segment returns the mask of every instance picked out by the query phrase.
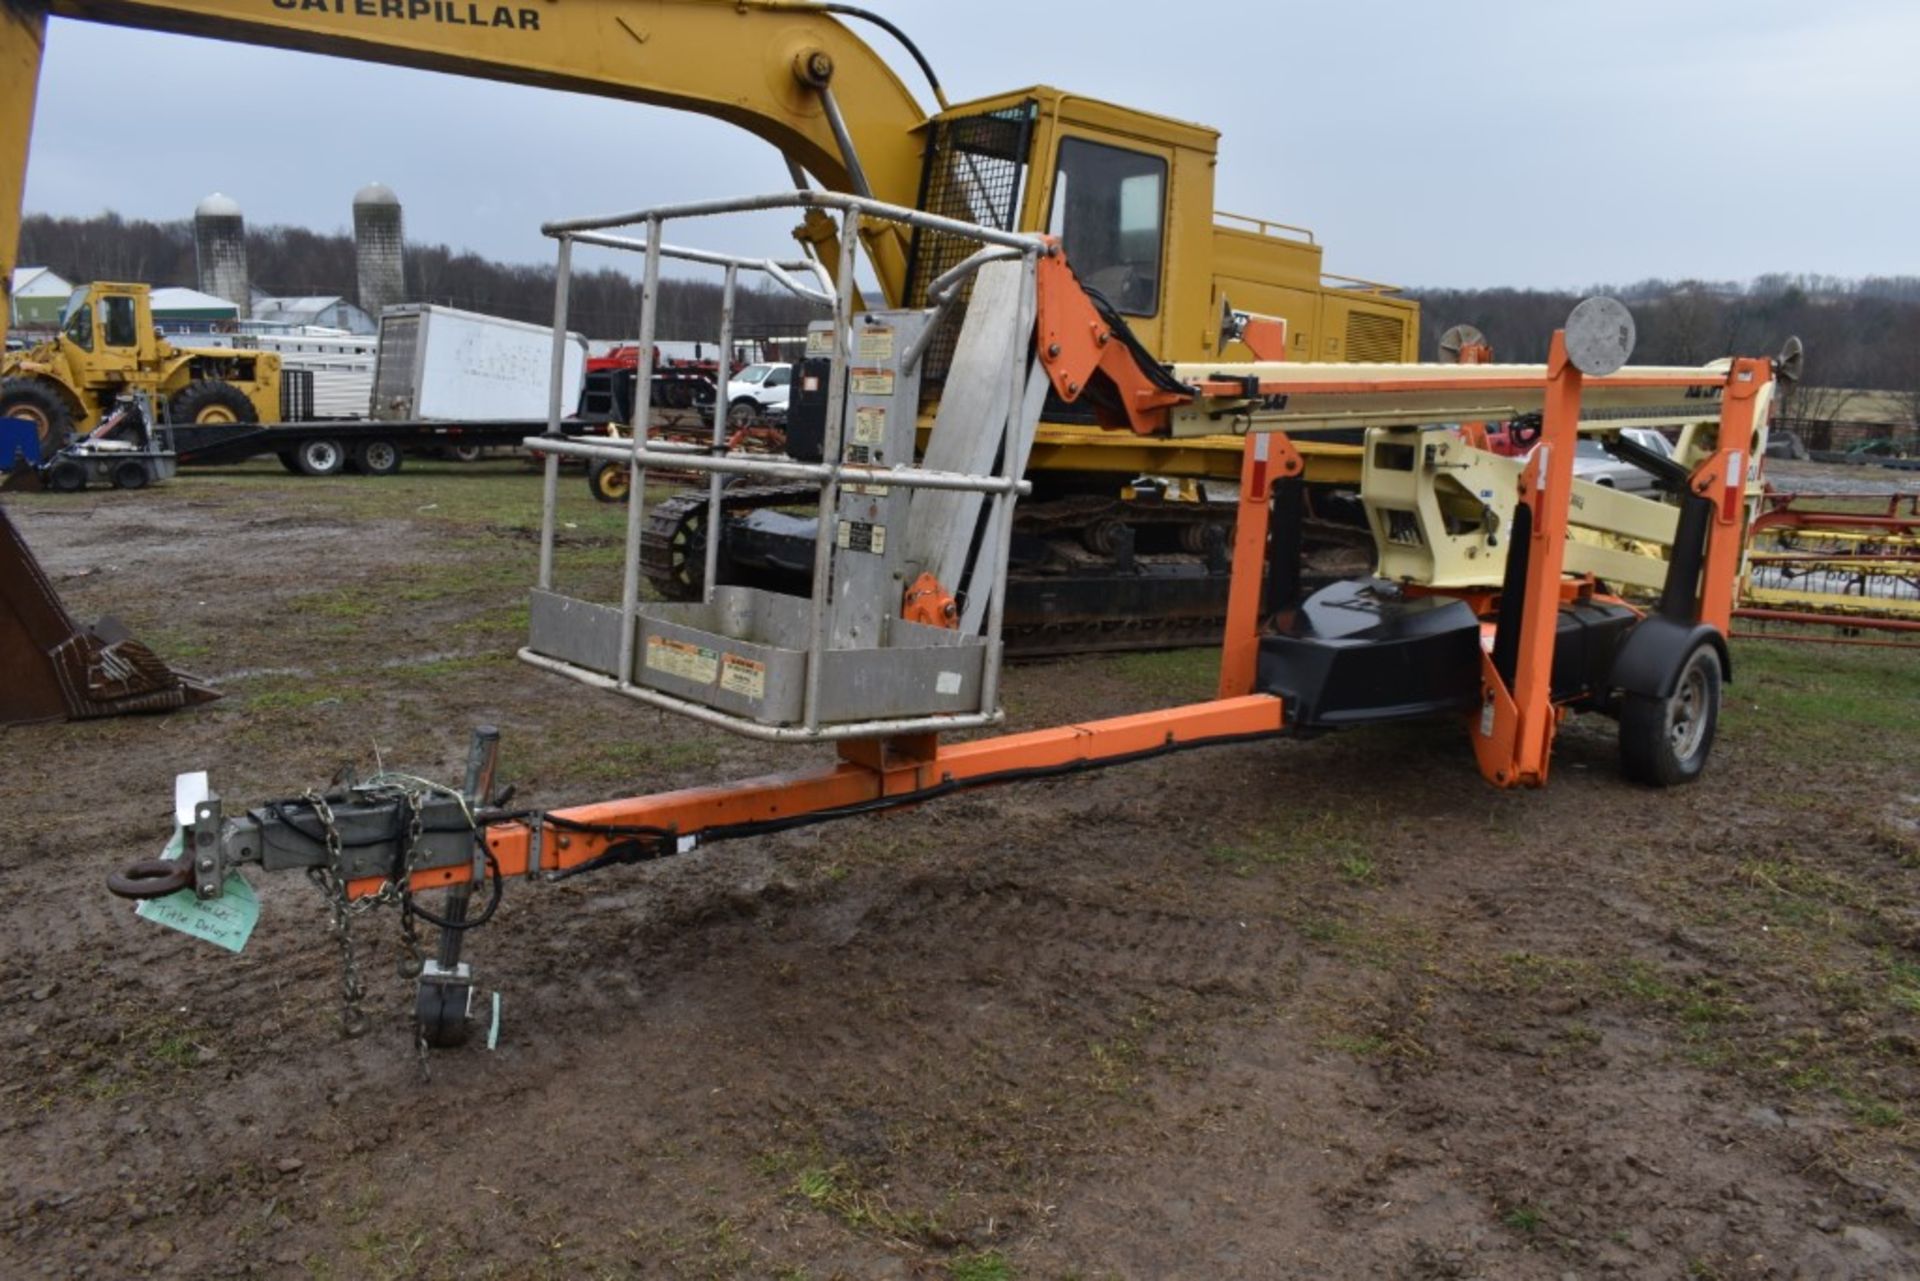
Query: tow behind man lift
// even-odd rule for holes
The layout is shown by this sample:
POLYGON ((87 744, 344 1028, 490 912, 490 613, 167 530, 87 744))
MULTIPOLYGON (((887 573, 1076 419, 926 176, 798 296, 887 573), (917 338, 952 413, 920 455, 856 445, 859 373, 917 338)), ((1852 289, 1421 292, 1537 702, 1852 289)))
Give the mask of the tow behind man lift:
MULTIPOLYGON (((801 192, 548 225, 560 248, 555 333, 565 334, 571 250, 582 243, 645 254, 640 351, 651 350, 660 262, 673 256, 723 267, 727 317, 738 277, 768 263, 665 244, 666 222, 750 209, 813 206, 842 220, 834 318, 817 326, 815 349, 830 353, 822 463, 729 454, 719 405, 710 449, 544 438, 528 443, 547 454, 541 558, 524 661, 566 678, 762 740, 834 745, 832 762, 792 773, 545 811, 505 811, 492 796, 494 734, 477 732, 465 786, 445 789, 385 776, 228 815, 216 794, 189 790, 178 813, 184 858, 139 863, 110 879, 122 896, 216 900, 235 868, 304 869, 327 891, 346 956, 355 908, 397 901, 411 943, 415 917, 442 927, 438 959, 422 962, 415 1019, 428 1044, 465 1040, 473 976, 460 958, 466 931, 486 921, 507 877, 557 878, 684 853, 707 844, 914 804, 975 787, 1055 776, 1195 748, 1441 714, 1462 719, 1483 776, 1500 788, 1544 785, 1557 726, 1577 710, 1617 716, 1625 774, 1655 787, 1690 781, 1706 766, 1729 662, 1726 640, 1749 494, 1774 378, 1770 361, 1746 358, 1710 368, 1628 367, 1632 319, 1611 299, 1583 302, 1553 339, 1547 365, 1156 365, 1110 309, 1078 284, 1056 241, 982 228, 860 198, 801 192), (1106 425, 1146 435, 1244 435, 1228 622, 1217 697, 1201 703, 1020 733, 943 739, 999 726, 1000 628, 1013 509, 1045 395, 1092 404, 1106 425), (811 598, 712 583, 697 603, 639 600, 647 468, 704 472, 715 511, 727 478, 816 486, 821 520, 811 598), (1294 433, 1366 428, 1364 499, 1380 559, 1375 576, 1301 597, 1298 553, 1303 497, 1294 433), (623 461, 635 474, 620 602, 572 598, 554 585, 557 472, 561 455, 623 461), (864 227, 886 222, 969 237, 982 247, 934 285, 926 312, 856 307, 853 254, 864 227), (1632 458, 1622 426, 1679 428, 1677 461, 1632 457, 1656 473, 1667 497, 1645 500, 1574 480, 1575 441, 1584 430, 1632 458), (924 449, 916 449, 920 358, 943 325, 959 327, 945 393, 924 449), (1538 417, 1540 443, 1524 461, 1475 449, 1478 422, 1538 417), (1650 613, 1616 594, 1624 586, 1658 593, 1650 613), (447 892, 437 916, 415 902, 427 891, 447 892), (470 917, 471 894, 484 885, 489 903, 470 917)), ((647 421, 650 377, 641 369, 634 418, 647 421)), ((349 960, 349 1024, 360 1023, 349 960)))

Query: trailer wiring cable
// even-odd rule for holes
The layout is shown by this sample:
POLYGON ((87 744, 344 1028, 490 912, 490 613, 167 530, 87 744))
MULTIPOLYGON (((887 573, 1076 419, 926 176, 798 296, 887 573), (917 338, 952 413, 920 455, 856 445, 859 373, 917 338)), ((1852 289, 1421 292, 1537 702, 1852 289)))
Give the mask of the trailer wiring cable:
POLYGON ((484 857, 488 868, 490 891, 487 903, 478 915, 459 921, 443 918, 420 906, 414 894, 409 894, 403 904, 403 915, 417 918, 443 930, 462 932, 483 927, 493 918, 503 898, 504 892, 504 874, 496 857, 484 844, 477 829, 474 834, 477 847, 484 857))

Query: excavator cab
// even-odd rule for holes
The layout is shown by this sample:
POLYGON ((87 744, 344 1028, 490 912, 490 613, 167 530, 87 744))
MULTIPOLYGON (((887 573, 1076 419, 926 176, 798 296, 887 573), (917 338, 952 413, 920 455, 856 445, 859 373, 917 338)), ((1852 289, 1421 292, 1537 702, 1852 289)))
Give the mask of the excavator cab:
MULTIPOLYGON (((1147 348, 1164 360, 1214 359, 1230 340, 1218 323, 1223 310, 1241 308, 1286 321, 1291 359, 1403 361, 1416 359, 1418 305, 1377 283, 1324 275, 1321 248, 1304 228, 1214 210, 1213 189, 1218 133, 1210 128, 1082 97, 1044 85, 953 106, 926 123, 919 210, 1007 231, 1047 233, 1059 237, 1083 287, 1109 302, 1147 348)), ((905 305, 923 305, 927 287, 965 254, 956 238, 915 231, 907 255, 905 305)))

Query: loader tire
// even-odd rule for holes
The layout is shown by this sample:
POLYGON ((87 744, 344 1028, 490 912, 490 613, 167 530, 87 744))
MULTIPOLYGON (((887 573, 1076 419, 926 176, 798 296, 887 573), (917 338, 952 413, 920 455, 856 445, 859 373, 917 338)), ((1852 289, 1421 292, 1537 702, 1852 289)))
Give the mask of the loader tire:
POLYGON ((1666 697, 1625 693, 1620 711, 1619 738, 1622 772, 1632 781, 1663 788, 1693 782, 1702 775, 1713 744, 1721 702, 1722 672, 1719 656, 1710 644, 1700 643, 1686 655, 1672 693, 1666 697))
POLYGON ((168 403, 168 418, 173 425, 237 423, 254 423, 258 421, 257 411, 251 399, 237 387, 220 379, 201 379, 193 382, 174 395, 168 403))
POLYGON ((120 462, 114 469, 112 475, 112 483, 115 488, 126 490, 138 490, 146 487, 150 479, 147 467, 144 463, 131 460, 120 462))
POLYGON ((628 500, 631 490, 631 472, 626 464, 601 459, 590 466, 587 479, 590 491, 595 499, 601 502, 612 504, 624 503, 628 500))
POLYGON ((39 439, 41 461, 47 460, 68 443, 73 429, 72 414, 64 397, 46 380, 31 376, 16 376, 0 381, 0 418, 13 418, 33 423, 39 439))

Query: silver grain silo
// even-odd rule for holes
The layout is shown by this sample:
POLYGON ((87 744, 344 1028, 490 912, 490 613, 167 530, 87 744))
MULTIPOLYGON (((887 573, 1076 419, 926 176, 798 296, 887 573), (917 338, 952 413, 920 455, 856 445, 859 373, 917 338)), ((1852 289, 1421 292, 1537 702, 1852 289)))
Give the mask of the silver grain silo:
POLYGON ((198 284, 201 291, 234 303, 241 319, 250 315, 250 293, 244 221, 239 205, 226 195, 216 192, 203 199, 196 207, 194 221, 198 284))
POLYGON ((384 307, 405 302, 402 212, 397 196, 384 185, 373 183, 361 189, 353 199, 353 213, 357 256, 358 300, 360 307, 377 321, 384 307))

